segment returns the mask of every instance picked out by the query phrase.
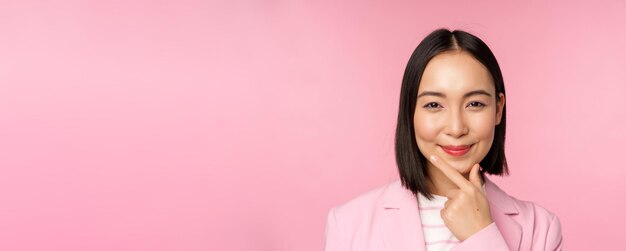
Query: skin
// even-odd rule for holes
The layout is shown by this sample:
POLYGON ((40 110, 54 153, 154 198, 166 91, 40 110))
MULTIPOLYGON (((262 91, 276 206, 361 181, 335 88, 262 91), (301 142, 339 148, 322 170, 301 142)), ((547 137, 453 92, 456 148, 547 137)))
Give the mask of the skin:
POLYGON ((490 215, 488 201, 482 189, 483 182, 479 173, 479 163, 487 154, 493 142, 495 129, 501 120, 505 99, 502 93, 496 94, 501 98, 497 100, 493 80, 487 68, 465 51, 455 50, 438 54, 427 65, 421 79, 414 117, 415 135, 419 151, 430 160, 427 164, 428 174, 427 185, 433 194, 448 197, 445 208, 441 210, 441 215, 447 226, 457 239, 463 241, 493 222, 490 215), (468 153, 462 156, 452 156, 442 150, 442 145, 472 145, 468 153))

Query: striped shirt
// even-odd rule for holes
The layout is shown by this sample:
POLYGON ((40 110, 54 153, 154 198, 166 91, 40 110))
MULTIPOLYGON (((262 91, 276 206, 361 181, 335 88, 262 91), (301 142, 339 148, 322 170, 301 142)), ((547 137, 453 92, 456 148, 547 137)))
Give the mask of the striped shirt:
MULTIPOLYGON (((448 229, 440 215, 440 210, 444 208, 444 204, 447 200, 447 197, 437 195, 433 194, 434 198, 429 200, 419 192, 418 194, 418 206, 423 230, 426 249, 428 251, 446 251, 450 250, 460 242, 448 229)), ((483 192, 484 190, 484 183, 483 185, 483 192)))

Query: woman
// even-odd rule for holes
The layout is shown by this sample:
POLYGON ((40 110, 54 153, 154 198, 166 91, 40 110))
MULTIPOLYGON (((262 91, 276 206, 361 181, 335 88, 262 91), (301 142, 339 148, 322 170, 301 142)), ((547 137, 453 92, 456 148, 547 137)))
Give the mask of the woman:
POLYGON ((561 250, 563 245, 559 219, 554 214, 531 202, 519 200, 506 194, 483 174, 500 175, 509 174, 504 149, 506 121, 505 94, 503 79, 499 66, 492 52, 482 40, 464 31, 439 29, 427 36, 416 48, 406 67, 402 84, 395 143, 396 160, 400 176, 399 180, 368 192, 330 210, 326 224, 325 237, 326 250, 555 250, 561 250))

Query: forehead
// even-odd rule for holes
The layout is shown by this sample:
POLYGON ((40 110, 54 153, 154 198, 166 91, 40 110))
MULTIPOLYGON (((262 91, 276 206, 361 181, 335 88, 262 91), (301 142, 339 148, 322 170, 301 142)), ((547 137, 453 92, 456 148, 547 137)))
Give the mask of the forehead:
POLYGON ((467 92, 478 89, 482 89, 490 93, 495 95, 495 87, 491 76, 487 68, 474 58, 466 51, 450 51, 441 53, 431 59, 427 65, 422 76, 418 92, 427 91, 434 91, 452 95, 459 94, 460 96, 467 92))

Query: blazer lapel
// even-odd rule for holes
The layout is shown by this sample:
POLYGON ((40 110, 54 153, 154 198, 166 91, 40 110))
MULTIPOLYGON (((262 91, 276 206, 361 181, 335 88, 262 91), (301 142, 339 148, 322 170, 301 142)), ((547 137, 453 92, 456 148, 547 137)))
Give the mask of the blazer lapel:
POLYGON ((512 251, 519 251, 522 235, 522 231, 521 226, 511 217, 514 215, 518 215, 519 213, 511 197, 509 196, 494 183, 485 177, 485 188, 487 197, 490 205, 490 209, 493 221, 495 222, 508 245, 512 251))
MULTIPOLYGON (((419 212, 417 199, 411 191, 403 187, 399 180, 390 185, 382 203, 381 220, 381 225, 380 230, 384 240, 387 250, 404 250, 408 251, 425 250, 425 244, 419 212)), ((511 216, 519 214, 517 208, 511 198, 494 183, 484 176, 486 195, 489 201, 491 214, 493 219, 508 245, 514 251, 518 251, 520 246, 522 235, 522 231, 521 227, 511 216)))
POLYGON ((418 209, 417 199, 410 190, 404 188, 398 180, 392 184, 388 189, 389 196, 385 197, 381 214, 381 230, 387 250, 400 251, 416 251, 425 250, 425 245, 421 222, 418 209))

